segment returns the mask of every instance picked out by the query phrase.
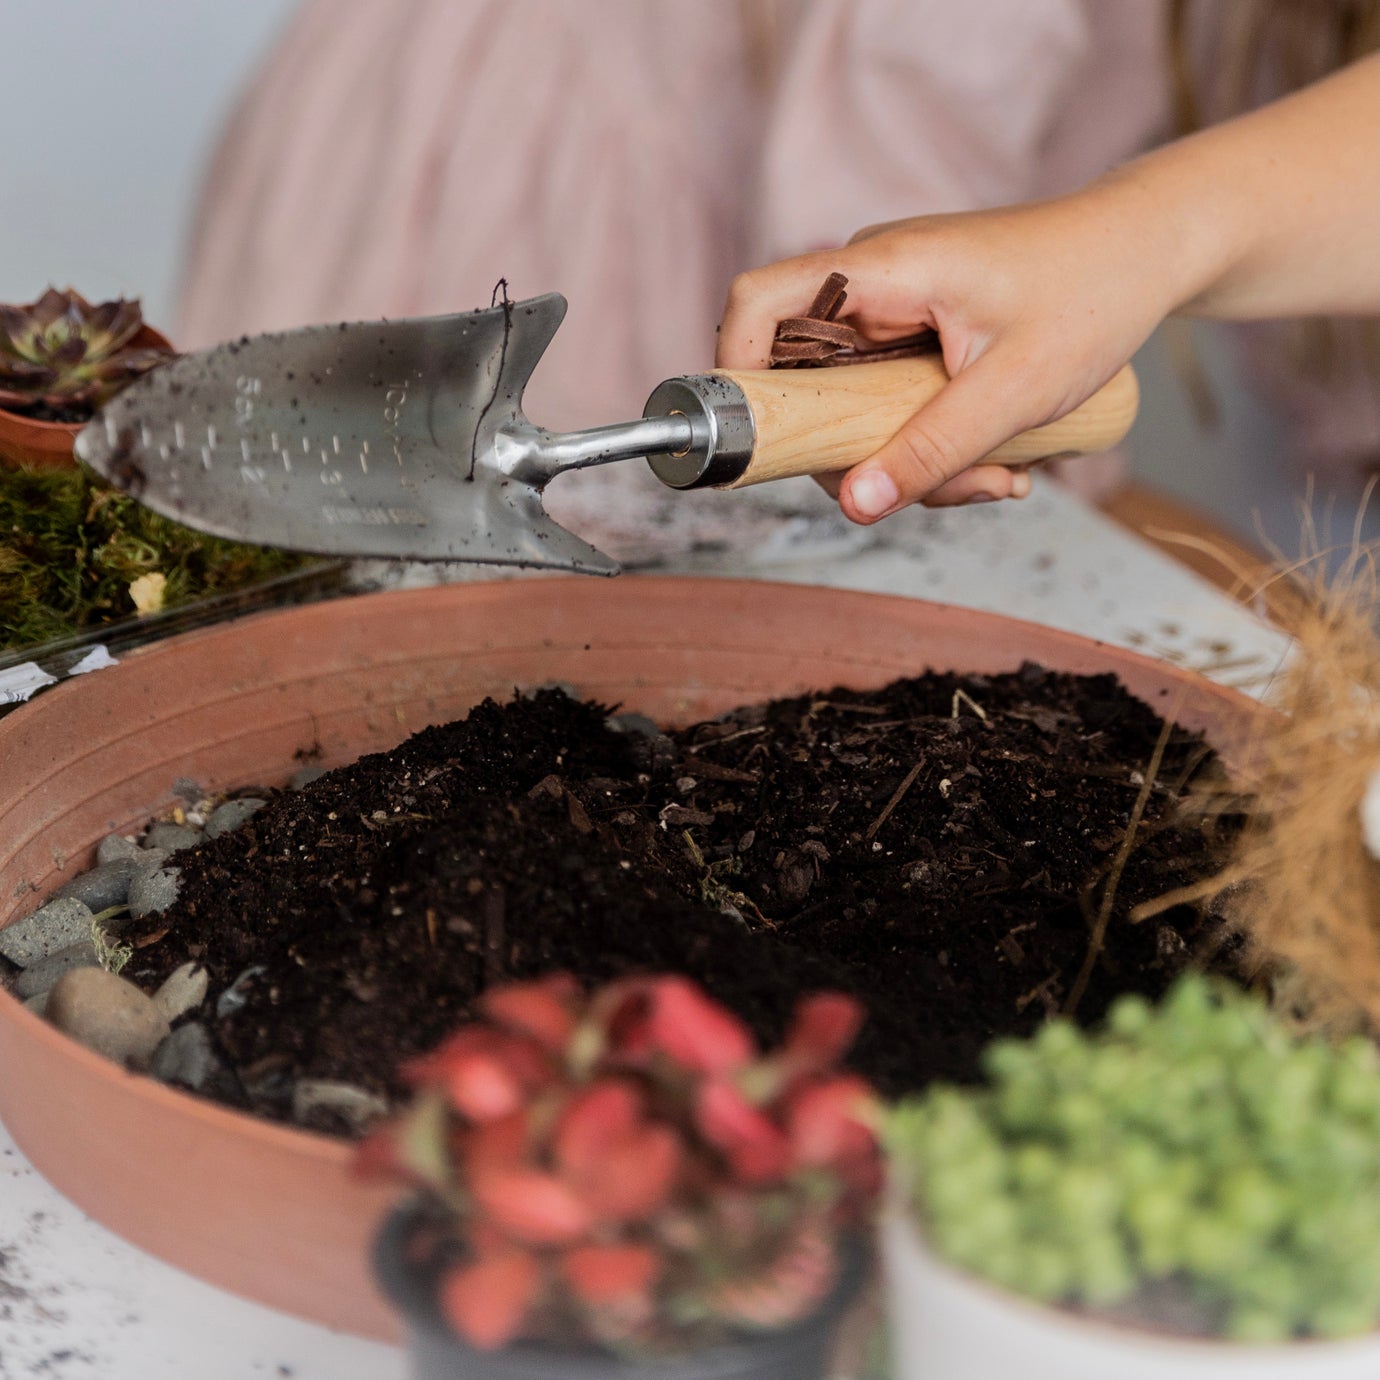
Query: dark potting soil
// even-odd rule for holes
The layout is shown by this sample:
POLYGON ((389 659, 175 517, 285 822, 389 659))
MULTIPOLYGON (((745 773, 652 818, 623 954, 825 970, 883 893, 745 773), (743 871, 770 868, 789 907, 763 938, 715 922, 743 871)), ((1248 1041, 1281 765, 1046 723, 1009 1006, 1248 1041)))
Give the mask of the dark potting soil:
MULTIPOLYGON (((990 678, 929 674, 865 694, 843 690, 760 705, 665 735, 554 690, 476 708, 464 721, 422 731, 395 750, 331 772, 298 791, 279 792, 243 827, 178 855, 183 887, 176 906, 128 931, 137 948, 125 974, 149 988, 190 958, 210 969, 212 1000, 250 966, 265 970, 240 985, 247 1002, 213 1026, 223 1054, 257 1092, 249 1100, 261 1114, 282 1116, 295 1077, 339 1079, 396 1096, 398 1061, 434 1044, 471 1012, 476 995, 492 984, 563 968, 592 981, 635 970, 685 970, 748 1020, 765 1040, 777 1037, 798 993, 832 987, 858 994, 870 1016, 851 1062, 889 1093, 977 1076, 979 1053, 994 1036, 1028 1033, 1068 1001, 1163 724, 1110 676, 1057 675, 1034 666, 990 678)), ((1158 995, 1194 957, 1229 962, 1215 923, 1184 907, 1132 924, 1129 909, 1217 869, 1220 843, 1174 806, 1190 777, 1218 767, 1195 734, 1171 731, 1077 1016, 1091 1022, 1124 990, 1158 995)))

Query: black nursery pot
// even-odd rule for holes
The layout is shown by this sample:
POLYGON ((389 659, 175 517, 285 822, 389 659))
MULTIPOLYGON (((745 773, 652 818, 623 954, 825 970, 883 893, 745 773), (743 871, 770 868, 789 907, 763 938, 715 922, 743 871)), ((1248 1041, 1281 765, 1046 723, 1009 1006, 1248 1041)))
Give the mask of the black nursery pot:
POLYGON ((377 1281, 405 1321, 413 1380, 826 1380, 835 1338, 844 1314, 858 1295, 867 1273, 870 1256, 861 1238, 847 1244, 839 1280, 833 1292, 813 1315, 790 1327, 678 1357, 636 1362, 599 1350, 573 1351, 520 1342, 496 1352, 476 1350, 454 1335, 441 1318, 435 1299, 433 1275, 426 1267, 409 1263, 405 1246, 424 1219, 418 1208, 409 1204, 395 1211, 385 1222, 374 1244, 373 1261, 377 1281))

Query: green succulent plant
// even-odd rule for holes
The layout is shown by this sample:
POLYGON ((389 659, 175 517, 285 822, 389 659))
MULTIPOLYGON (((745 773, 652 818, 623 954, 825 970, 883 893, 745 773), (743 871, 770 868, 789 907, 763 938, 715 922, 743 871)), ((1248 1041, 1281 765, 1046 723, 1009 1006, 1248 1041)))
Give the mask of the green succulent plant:
POLYGON ((1051 1021, 1031 1040, 997 1042, 986 1054, 986 1087, 935 1087, 891 1110, 884 1136, 897 1175, 933 1248, 954 1264, 1029 1297, 1256 1342, 1283 1341, 1296 1336, 1335 1337, 1370 1331, 1380 1322, 1380 1061, 1374 1044, 1359 1036, 1341 1044, 1297 1037, 1254 996, 1190 975, 1156 1008, 1135 995, 1118 1000, 1100 1032, 1084 1033, 1065 1021, 1051 1021))
POLYGON ((75 291, 49 288, 36 303, 27 307, 0 304, 0 408, 48 420, 83 421, 122 388, 173 355, 169 350, 132 345, 144 324, 139 301, 118 299, 93 305, 75 291))

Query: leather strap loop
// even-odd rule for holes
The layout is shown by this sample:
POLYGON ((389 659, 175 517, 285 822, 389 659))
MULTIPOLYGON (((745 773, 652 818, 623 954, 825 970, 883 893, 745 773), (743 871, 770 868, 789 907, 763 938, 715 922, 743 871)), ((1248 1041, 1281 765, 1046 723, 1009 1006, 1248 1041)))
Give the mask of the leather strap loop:
POLYGON ((868 341, 857 329, 835 320, 847 300, 845 275, 834 272, 826 278, 805 316, 783 319, 778 325, 771 353, 771 368, 838 366, 936 353, 941 347, 934 330, 927 329, 897 340, 880 344, 868 341))

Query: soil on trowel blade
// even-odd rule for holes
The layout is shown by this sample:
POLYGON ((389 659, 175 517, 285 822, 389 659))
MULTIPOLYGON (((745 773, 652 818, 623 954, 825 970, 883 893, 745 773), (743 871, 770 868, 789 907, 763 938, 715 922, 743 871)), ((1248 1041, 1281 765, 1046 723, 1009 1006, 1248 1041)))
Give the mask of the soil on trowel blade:
MULTIPOLYGON (((396 1096, 398 1062, 436 1042, 471 1012, 476 995, 492 984, 563 968, 592 981, 635 970, 684 970, 774 1039, 799 992, 833 987, 858 994, 871 1015, 851 1062, 889 1093, 978 1076, 978 1055, 994 1036, 1029 1032, 1065 1003, 1089 948, 1091 926, 1162 730, 1161 720, 1108 676, 1076 677, 1031 667, 993 678, 929 674, 865 694, 842 690, 759 705, 664 736, 644 721, 552 691, 478 707, 462 722, 424 730, 390 753, 373 755, 273 799, 243 827, 178 855, 183 890, 173 909, 139 923, 129 975, 147 987, 190 958, 210 969, 212 998, 253 966, 264 970, 239 985, 247 1001, 213 1026, 223 1054, 236 1070, 254 1070, 255 1111, 282 1116, 294 1078, 334 1078, 396 1096)), ((1172 808, 1190 780, 1216 763, 1197 736, 1175 728, 1169 738, 1077 1018, 1091 1022, 1124 990, 1156 995, 1195 957, 1226 963, 1215 923, 1182 906, 1141 924, 1128 921, 1131 907, 1216 870, 1223 840, 1172 808)))

